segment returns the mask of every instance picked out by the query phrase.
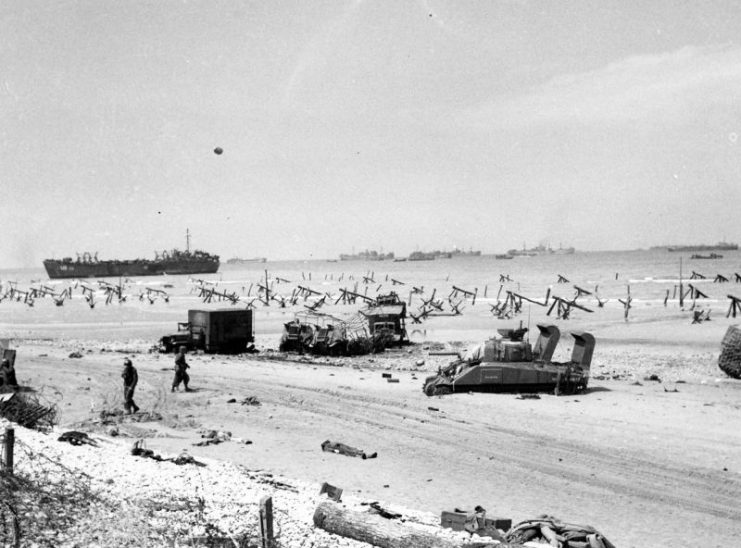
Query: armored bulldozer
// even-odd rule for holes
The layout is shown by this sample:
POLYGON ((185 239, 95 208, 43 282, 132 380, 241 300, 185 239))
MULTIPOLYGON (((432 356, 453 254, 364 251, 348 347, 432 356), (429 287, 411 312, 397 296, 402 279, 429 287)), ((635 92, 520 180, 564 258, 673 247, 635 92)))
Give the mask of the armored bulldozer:
POLYGON ((516 391, 521 392, 556 391, 564 393, 573 393, 586 389, 595 342, 594 336, 585 332, 572 332, 574 344, 570 361, 565 363, 552 362, 552 358, 560 338, 560 331, 556 325, 538 325, 539 335, 534 348, 523 338, 528 329, 498 329, 498 336, 492 338, 440 370, 437 375, 427 377, 422 390, 429 396, 472 391, 516 391))

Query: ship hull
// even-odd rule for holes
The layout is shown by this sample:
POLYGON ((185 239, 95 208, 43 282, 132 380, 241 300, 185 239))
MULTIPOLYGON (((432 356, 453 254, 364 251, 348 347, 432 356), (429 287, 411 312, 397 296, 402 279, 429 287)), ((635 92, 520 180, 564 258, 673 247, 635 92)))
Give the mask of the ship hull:
POLYGON ((86 262, 71 262, 52 260, 45 260, 43 264, 50 279, 104 277, 127 277, 188 274, 206 274, 218 272, 219 262, 206 260, 172 261, 112 261, 86 262))
POLYGON ((738 250, 739 246, 736 244, 718 244, 716 245, 705 245, 683 246, 676 246, 666 248, 670 252, 685 252, 708 251, 733 251, 738 250))

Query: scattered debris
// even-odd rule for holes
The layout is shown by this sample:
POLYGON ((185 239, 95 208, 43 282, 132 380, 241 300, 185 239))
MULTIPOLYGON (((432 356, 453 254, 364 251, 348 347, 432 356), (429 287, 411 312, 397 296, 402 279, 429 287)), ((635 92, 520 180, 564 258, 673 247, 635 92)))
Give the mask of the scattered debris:
MULTIPOLYGON (((721 344, 721 353, 718 362, 719 368, 729 376, 737 379, 741 379, 741 328, 736 325, 731 325, 727 330, 721 344)), ((741 305, 738 306, 741 310, 741 305)))
POLYGON ((458 531, 464 531, 481 536, 487 536, 499 541, 503 540, 503 531, 507 531, 511 526, 511 519, 499 518, 486 518, 486 510, 482 507, 477 505, 472 512, 455 508, 453 512, 445 511, 441 512, 441 527, 448 528, 458 531))
POLYGON ((97 442, 93 439, 89 437, 87 433, 76 431, 67 431, 59 436, 58 441, 67 442, 73 445, 78 446, 86 444, 93 446, 98 447, 97 442))
POLYGON ((77 351, 70 353, 68 357, 71 358, 81 358, 84 356, 79 352, 75 352, 77 351))
POLYGON ((402 514, 397 513, 389 511, 384 508, 376 501, 368 503, 366 502, 362 502, 361 505, 366 505, 370 507, 369 513, 377 514, 386 519, 397 519, 402 518, 402 514))
POLYGON ((138 456, 145 458, 150 458, 159 462, 172 462, 177 465, 194 464, 205 468, 206 464, 196 460, 190 455, 184 452, 174 458, 164 458, 160 455, 157 454, 152 450, 146 448, 143 440, 140 439, 135 442, 131 450, 131 455, 138 456))
POLYGON ((352 457, 361 457, 363 460, 377 458, 377 453, 375 452, 368 454, 361 450, 342 443, 334 442, 327 440, 321 444, 322 451, 331 452, 352 457))
POLYGON ((648 381, 661 382, 661 378, 658 375, 654 374, 649 375, 651 376, 644 377, 643 381, 648 381))
POLYGON ((515 398, 518 399, 522 400, 529 399, 541 399, 539 395, 537 394, 525 393, 527 394, 520 394, 515 398))
POLYGON ((326 493, 329 498, 337 502, 340 502, 343 489, 333 486, 328 483, 324 482, 321 487, 319 494, 321 495, 326 493))
POLYGON ((249 396, 242 400, 241 403, 242 405, 259 406, 261 405, 261 403, 256 396, 249 396))
POLYGON ((201 438, 204 438, 203 441, 192 444, 195 446, 203 446, 214 445, 219 444, 226 441, 230 441, 232 437, 231 432, 223 431, 210 430, 202 433, 201 438))
POLYGON ((13 392, 0 395, 0 416, 23 427, 41 430, 50 430, 57 422, 57 417, 58 411, 56 406, 50 406, 42 405, 34 394, 26 393, 13 392))

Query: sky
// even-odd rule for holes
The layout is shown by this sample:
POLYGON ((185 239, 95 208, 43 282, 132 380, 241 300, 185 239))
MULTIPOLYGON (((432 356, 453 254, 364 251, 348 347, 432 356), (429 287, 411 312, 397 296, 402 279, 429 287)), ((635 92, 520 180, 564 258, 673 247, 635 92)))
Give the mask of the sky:
POLYGON ((153 258, 155 251, 185 246, 186 228, 192 233, 191 246, 228 258, 321 259, 370 248, 406 257, 411 251, 460 248, 495 253, 545 242, 582 251, 632 249, 656 245, 741 241, 741 44, 741 3, 733 1, 673 1, 383 0, 224 1, 3 0, 0 11, 0 268, 41 267, 41 260, 97 251, 100 258, 153 258))

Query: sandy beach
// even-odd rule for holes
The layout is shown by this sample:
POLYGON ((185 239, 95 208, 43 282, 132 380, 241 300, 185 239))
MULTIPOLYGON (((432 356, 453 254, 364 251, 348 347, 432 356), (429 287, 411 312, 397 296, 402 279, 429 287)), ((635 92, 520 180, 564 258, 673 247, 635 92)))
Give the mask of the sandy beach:
MULTIPOLYGON (((121 437, 143 438, 151 449, 175 455, 185 449, 195 457, 221 460, 319 485, 324 481, 343 488, 348 495, 425 512, 434 517, 444 510, 482 506, 492 515, 511 518, 516 522, 544 514, 594 526, 618 547, 677 546, 701 542, 703 546, 733 546, 741 531, 738 501, 741 494, 741 382, 728 378, 716 367, 720 341, 731 320, 720 319, 692 326, 687 311, 672 317, 640 309, 629 323, 609 318, 589 326, 597 340, 588 392, 570 396, 541 395, 541 399, 518 399, 516 394, 466 393, 428 399, 421 390, 423 380, 451 357, 430 355, 430 350, 462 350, 478 341, 428 342, 359 358, 302 357, 277 353, 277 337, 258 337, 259 355, 250 356, 189 355, 193 392, 169 392, 174 356, 148 352, 149 341, 137 337, 139 327, 115 333, 115 340, 54 338, 54 326, 43 325, 44 339, 14 338, 19 380, 57 403, 61 411, 61 428, 87 429, 101 435, 92 421, 102 409, 121 407, 120 371, 124 356, 131 357, 141 376, 136 400, 143 410, 157 410, 165 420, 121 426, 121 437), (321 452, 320 444, 329 439, 379 454, 377 459, 362 460, 321 452), (251 446, 232 442, 197 448, 201 429, 228 431, 235 437, 252 440, 251 446), (252 395, 261 406, 243 406, 239 402, 252 395), (399 382, 390 384, 381 374, 390 372, 399 382)), ((581 319, 561 323, 563 352, 569 351, 565 332, 589 325, 581 319)))

